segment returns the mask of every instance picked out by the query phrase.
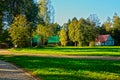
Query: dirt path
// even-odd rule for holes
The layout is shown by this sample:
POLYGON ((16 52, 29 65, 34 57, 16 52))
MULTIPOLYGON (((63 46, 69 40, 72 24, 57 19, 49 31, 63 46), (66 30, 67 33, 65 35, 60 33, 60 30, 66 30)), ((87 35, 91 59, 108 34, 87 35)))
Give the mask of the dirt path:
MULTIPOLYGON (((37 79, 33 77, 28 73, 17 67, 12 64, 5 62, 0 60, 0 80, 37 80, 37 79)), ((14 55, 12 54, 11 53, 11 52, 5 49, 0 49, 0 55, 14 55)))
POLYGON ((4 62, 0 60, 0 80, 38 80, 34 78, 27 73, 13 65, 9 63, 5 62, 4 62))
POLYGON ((93 59, 106 60, 120 60, 120 56, 79 56, 65 55, 61 55, 47 54, 32 54, 26 53, 22 54, 24 53, 20 54, 16 53, 12 53, 9 51, 5 49, 0 49, 0 55, 7 55, 20 56, 20 55, 23 56, 34 56, 47 57, 61 58, 68 58, 81 59, 93 59))
POLYGON ((120 60, 120 57, 116 56, 117 57, 113 56, 78 56, 64 55, 55 55, 41 54, 24 54, 22 55, 33 56, 37 56, 38 58, 38 56, 42 57, 46 57, 57 58, 67 58, 80 59, 92 59, 105 60, 120 60))

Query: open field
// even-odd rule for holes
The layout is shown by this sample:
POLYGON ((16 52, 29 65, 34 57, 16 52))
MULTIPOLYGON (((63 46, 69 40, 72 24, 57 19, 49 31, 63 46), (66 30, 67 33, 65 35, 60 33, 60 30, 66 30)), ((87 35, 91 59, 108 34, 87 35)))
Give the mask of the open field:
POLYGON ((44 57, 22 56, 0 56, 0 59, 5 61, 10 62, 28 71, 29 71, 34 75, 38 77, 43 80, 102 80, 108 80, 112 79, 116 80, 120 80, 120 60, 113 61, 111 60, 99 60, 91 59, 93 60, 87 59, 78 59, 62 58, 56 58, 44 57))
MULTIPOLYGON (((120 47, 114 47, 110 46, 112 47, 55 47, 37 48, 25 48, 9 49, 8 54, 10 55, 5 54, 0 55, 0 60, 4 60, 4 61, 12 63, 22 68, 31 73, 31 74, 36 76, 42 80, 120 80, 120 59, 116 59, 119 57, 120 57, 120 47), (115 59, 101 59, 97 58, 90 59, 91 56, 94 56, 107 58, 111 57, 112 58, 114 56, 115 59), (76 56, 79 58, 76 58, 66 57, 64 56, 76 56), (80 58, 78 57, 83 57, 81 56, 88 56, 88 58, 80 58), (43 56, 42 56, 40 55, 45 54, 49 56, 43 56), (24 54, 22 55, 15 55, 17 54, 24 54), (56 55, 54 56, 50 56, 51 55, 56 55), (33 54, 34 56, 30 55, 33 54), (12 54, 12 55, 10 54, 11 52, 12 54), (63 56, 65 57, 61 57, 62 56, 63 56)), ((5 53, 7 53, 6 51, 5 53)))
POLYGON ((57 55, 70 55, 85 56, 120 56, 120 47, 114 46, 115 47, 110 46, 112 47, 106 47, 108 46, 104 47, 103 46, 101 47, 53 47, 39 48, 21 48, 13 49, 9 49, 9 51, 16 53, 21 53, 22 55, 22 53, 37 54, 49 54, 52 55, 50 54, 57 55))

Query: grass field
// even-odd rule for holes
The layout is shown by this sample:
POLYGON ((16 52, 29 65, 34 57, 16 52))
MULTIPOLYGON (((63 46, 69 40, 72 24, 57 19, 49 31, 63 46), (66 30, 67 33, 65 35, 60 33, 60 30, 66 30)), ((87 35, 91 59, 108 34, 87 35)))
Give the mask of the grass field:
POLYGON ((21 67, 28 71, 29 71, 34 75, 35 75, 41 79, 44 80, 120 80, 120 61, 104 60, 96 60, 78 59, 62 58, 57 58, 43 57, 21 56, 0 56, 1 61, 2 60, 16 64, 16 65, 21 67))
POLYGON ((120 56, 120 47, 116 47, 118 46, 114 47, 110 46, 112 47, 106 47, 108 46, 104 47, 103 46, 101 47, 53 47, 39 48, 22 48, 12 49, 8 49, 12 52, 19 53, 23 53, 36 54, 34 53, 39 54, 54 54, 58 55, 56 54, 61 55, 77 55, 82 56, 84 55, 87 56, 85 55, 90 56, 88 55, 93 56, 120 56))
POLYGON ((10 49, 8 50, 12 52, 10 53, 21 54, 27 53, 28 54, 23 56, 5 55, 0 55, 0 60, 3 60, 14 64, 26 70, 31 72, 34 75, 38 77, 42 80, 120 80, 120 60, 107 60, 85 59, 81 59, 63 58, 43 57, 33 56, 28 56, 26 55, 33 54, 38 54, 59 55, 69 55, 86 56, 120 56, 120 47, 109 47, 105 46, 107 47, 55 47, 37 48, 22 48, 10 49))

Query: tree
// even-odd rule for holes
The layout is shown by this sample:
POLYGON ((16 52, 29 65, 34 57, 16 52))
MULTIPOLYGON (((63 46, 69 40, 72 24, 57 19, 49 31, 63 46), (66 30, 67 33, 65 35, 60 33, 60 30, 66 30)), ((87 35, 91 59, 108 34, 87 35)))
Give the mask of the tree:
POLYGON ((112 35, 115 40, 115 45, 120 45, 120 18, 116 13, 113 17, 113 24, 112 35))
POLYGON ((12 41, 14 45, 17 45, 17 47, 25 47, 26 45, 30 40, 30 35, 29 28, 29 24, 28 24, 25 16, 21 15, 20 15, 16 17, 15 18, 13 22, 10 26, 8 30, 11 38, 12 38, 12 41))
POLYGON ((68 31, 69 39, 75 43, 75 46, 77 46, 77 45, 80 40, 80 30, 78 25, 77 27, 78 20, 75 18, 73 18, 73 19, 69 25, 68 27, 68 31))
POLYGON ((5 2, 6 1, 2 0, 0 2, 0 43, 2 40, 1 41, 2 37, 3 29, 3 24, 2 20, 3 16, 3 11, 5 11, 5 2))
POLYGON ((78 21, 77 27, 78 25, 79 27, 79 42, 81 46, 88 45, 92 42, 94 42, 97 35, 98 34, 97 27, 94 26, 89 20, 88 18, 87 20, 82 18, 78 21))
POLYGON ((56 23, 51 23, 53 24, 49 24, 48 27, 50 30, 51 35, 56 36, 57 36, 59 31, 60 31, 60 25, 56 23))
MULTIPOLYGON (((40 24, 38 24, 37 27, 36 31, 37 35, 41 36, 40 37, 40 38, 39 42, 42 44, 40 45, 45 45, 45 44, 50 36, 53 34, 51 34, 51 30, 48 26, 44 26, 40 24)), ((38 43, 38 45, 39 45, 39 44, 38 43)))
POLYGON ((87 27, 86 33, 87 35, 87 39, 86 40, 89 44, 89 46, 94 46, 96 44, 92 44, 95 42, 95 39, 98 35, 98 29, 94 26, 89 25, 85 27, 87 27))
POLYGON ((100 25, 100 20, 96 14, 90 14, 90 16, 88 18, 90 21, 92 23, 97 27, 101 26, 100 25))
POLYGON ((104 22, 102 26, 105 27, 106 33, 110 33, 112 26, 111 28, 112 24, 110 17, 108 17, 107 21, 105 23, 104 22))
POLYGON ((99 34, 99 27, 96 27, 91 21, 87 20, 86 19, 86 24, 85 29, 86 27, 85 32, 86 35, 85 40, 88 44, 89 42, 89 46, 94 46, 95 45, 94 42, 95 44, 95 39, 99 34))
POLYGON ((49 0, 39 0, 38 2, 39 14, 39 18, 44 20, 45 24, 48 25, 49 23, 53 23, 54 21, 54 9, 52 5, 51 6, 51 1, 49 0))
POLYGON ((34 0, 24 0, 25 2, 24 1, 25 6, 24 11, 24 15, 26 15, 27 20, 30 24, 31 28, 35 28, 37 23, 38 18, 37 20, 38 11, 38 7, 36 3, 35 4, 34 0))
POLYGON ((120 30, 120 18, 116 13, 113 17, 113 28, 116 29, 120 30))
POLYGON ((62 26, 62 27, 64 30, 68 31, 68 23, 64 23, 62 26))
POLYGON ((36 29, 37 19, 38 21, 37 17, 38 11, 38 7, 36 3, 35 4, 34 0, 1 0, 5 2, 5 5, 4 5, 6 9, 4 11, 3 18, 4 24, 5 22, 4 27, 7 27, 4 29, 6 29, 11 25, 14 20, 14 18, 18 16, 19 15, 25 15, 26 17, 27 22, 29 23, 31 37, 32 35, 33 28, 34 29, 36 29))
POLYGON ((66 46, 67 42, 67 37, 66 30, 62 29, 60 31, 60 39, 61 45, 66 46))
POLYGON ((29 0, 4 0, 6 9, 5 12, 6 12, 10 15, 7 17, 7 20, 10 20, 6 22, 11 23, 12 23, 12 22, 14 18, 15 17, 19 15, 25 15, 27 19, 27 21, 29 21, 33 27, 34 26, 35 26, 37 18, 38 10, 37 4, 32 0, 27 1, 29 0))

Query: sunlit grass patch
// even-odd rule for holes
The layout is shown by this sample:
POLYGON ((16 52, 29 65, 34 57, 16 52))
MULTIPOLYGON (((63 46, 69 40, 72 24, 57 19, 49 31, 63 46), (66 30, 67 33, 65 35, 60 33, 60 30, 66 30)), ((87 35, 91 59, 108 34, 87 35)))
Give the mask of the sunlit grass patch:
POLYGON ((23 48, 9 49, 11 52, 25 54, 23 53, 36 54, 48 54, 53 55, 51 54, 56 55, 74 55, 85 56, 83 55, 87 56, 85 55, 90 56, 120 56, 120 47, 118 46, 100 46, 102 47, 99 46, 97 47, 52 47, 38 48, 23 48))

